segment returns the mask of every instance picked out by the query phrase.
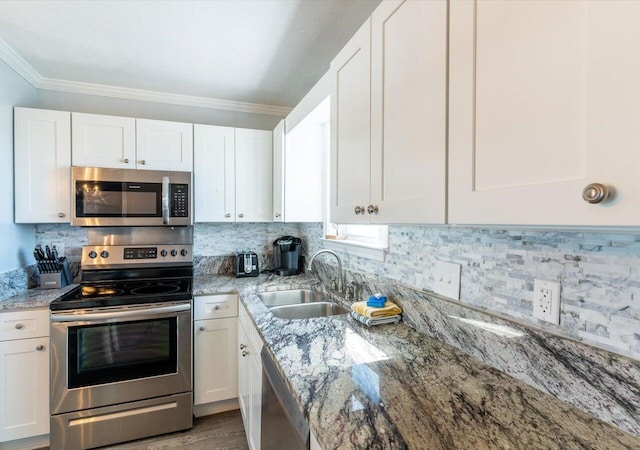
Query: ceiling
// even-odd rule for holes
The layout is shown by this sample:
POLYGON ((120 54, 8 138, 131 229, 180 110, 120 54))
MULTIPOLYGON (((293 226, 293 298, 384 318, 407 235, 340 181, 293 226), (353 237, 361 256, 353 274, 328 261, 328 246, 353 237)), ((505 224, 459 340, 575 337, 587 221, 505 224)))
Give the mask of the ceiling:
POLYGON ((203 1, 22 1, 0 1, 0 37, 17 53, 15 57, 33 69, 36 75, 48 82, 36 87, 65 86, 82 83, 236 102, 293 107, 326 71, 332 59, 377 6, 381 0, 225 0, 203 1))

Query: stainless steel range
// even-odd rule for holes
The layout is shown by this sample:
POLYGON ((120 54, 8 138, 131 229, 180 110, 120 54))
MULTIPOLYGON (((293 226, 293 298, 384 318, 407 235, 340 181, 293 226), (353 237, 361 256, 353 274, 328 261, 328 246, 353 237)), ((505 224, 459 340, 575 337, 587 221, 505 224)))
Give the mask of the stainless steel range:
POLYGON ((89 230, 89 244, 82 249, 82 284, 51 304, 51 426, 50 437, 52 449, 81 449, 92 448, 192 427, 192 288, 193 268, 191 227, 178 228, 116 228, 89 230))

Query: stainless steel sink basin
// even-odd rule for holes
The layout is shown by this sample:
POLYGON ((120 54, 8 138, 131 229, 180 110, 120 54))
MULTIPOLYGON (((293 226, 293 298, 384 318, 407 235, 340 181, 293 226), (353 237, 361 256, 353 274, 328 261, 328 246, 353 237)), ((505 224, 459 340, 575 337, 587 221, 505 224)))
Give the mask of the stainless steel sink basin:
POLYGON ((319 292, 307 289, 292 290, 267 292, 258 294, 259 297, 275 317, 283 319, 296 320, 310 318, 325 317, 349 313, 346 309, 337 304, 327 300, 323 294, 319 292))
POLYGON ((331 316, 345 314, 349 311, 339 305, 331 302, 321 301, 316 302, 295 304, 272 307, 270 311, 275 317, 283 319, 295 320, 331 316))
POLYGON ((263 303, 270 308, 279 306, 322 301, 324 296, 322 293, 307 289, 298 289, 296 290, 289 290, 269 292, 265 292, 258 294, 263 303))

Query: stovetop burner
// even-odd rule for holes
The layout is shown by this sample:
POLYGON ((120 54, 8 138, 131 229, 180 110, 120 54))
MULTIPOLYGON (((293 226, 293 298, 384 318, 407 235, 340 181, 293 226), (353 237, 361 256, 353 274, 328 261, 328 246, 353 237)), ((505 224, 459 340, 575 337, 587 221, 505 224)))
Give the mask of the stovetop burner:
POLYGON ((152 279, 143 280, 99 281, 85 282, 50 304, 50 310, 64 310, 116 306, 186 300, 191 299, 192 293, 192 277, 180 277, 182 278, 156 280, 152 279))

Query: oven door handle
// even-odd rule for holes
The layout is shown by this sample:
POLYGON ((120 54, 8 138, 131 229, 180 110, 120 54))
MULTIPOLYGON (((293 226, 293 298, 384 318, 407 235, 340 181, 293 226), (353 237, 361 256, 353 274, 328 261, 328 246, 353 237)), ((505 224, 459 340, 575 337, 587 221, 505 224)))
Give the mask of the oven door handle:
POLYGON ((133 317, 150 316, 178 312, 187 311, 191 309, 190 303, 181 304, 161 307, 137 308, 132 310, 122 311, 99 312, 95 312, 75 314, 61 314, 57 313, 51 314, 51 322, 85 322, 102 321, 112 319, 117 319, 133 317))
POLYGON ((168 226, 170 221, 169 206, 169 202, 170 192, 169 194, 170 186, 170 178, 167 176, 163 176, 162 181, 162 211, 163 223, 168 226))

